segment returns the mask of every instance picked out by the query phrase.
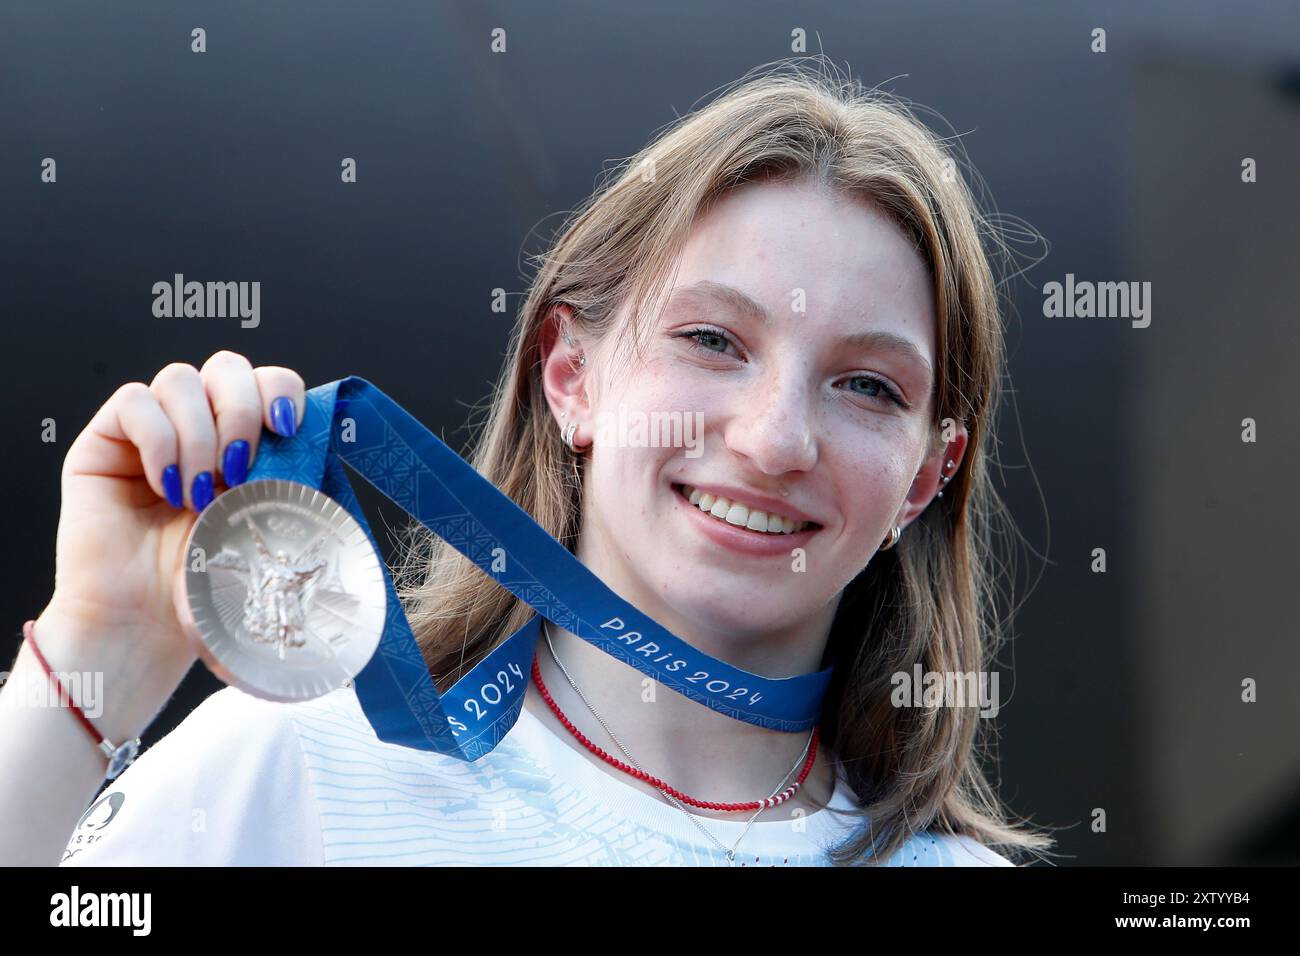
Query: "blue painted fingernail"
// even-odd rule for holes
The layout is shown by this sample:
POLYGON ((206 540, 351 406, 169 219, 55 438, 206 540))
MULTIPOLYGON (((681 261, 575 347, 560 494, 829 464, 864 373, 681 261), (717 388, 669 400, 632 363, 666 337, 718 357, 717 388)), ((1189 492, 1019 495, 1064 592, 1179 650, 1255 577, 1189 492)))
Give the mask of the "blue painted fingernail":
POLYGON ((162 473, 162 483, 167 500, 174 508, 181 508, 183 503, 180 474, 177 464, 173 464, 166 467, 162 473))
POLYGON ((229 442, 223 456, 222 471, 223 479, 228 487, 233 487, 244 482, 247 476, 250 447, 248 442, 242 439, 229 442))
POLYGON ((192 484, 191 495, 195 510, 200 512, 213 500, 213 479, 210 471, 204 471, 197 474, 192 484))
POLYGON ((282 396, 274 400, 270 407, 271 419, 273 430, 278 434, 285 437, 292 437, 296 430, 296 411, 292 399, 282 396))

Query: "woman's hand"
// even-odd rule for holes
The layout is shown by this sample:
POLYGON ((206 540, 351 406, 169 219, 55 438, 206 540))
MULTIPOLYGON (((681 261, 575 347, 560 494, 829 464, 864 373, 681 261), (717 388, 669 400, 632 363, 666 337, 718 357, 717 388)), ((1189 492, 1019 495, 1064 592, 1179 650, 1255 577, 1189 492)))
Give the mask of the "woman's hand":
MULTIPOLYGON (((54 671, 95 675, 94 732, 117 746, 140 735, 175 691, 196 658, 177 619, 173 593, 185 541, 198 513, 222 488, 242 483, 255 457, 263 425, 285 435, 297 429, 304 406, 304 383, 297 373, 281 367, 253 368, 243 356, 225 350, 210 357, 200 370, 181 362, 165 366, 148 386, 136 381, 120 387, 104 404, 69 449, 63 467, 54 595, 35 625, 35 643, 54 671)), ((80 815, 102 784, 108 761, 84 728, 60 706, 46 706, 28 689, 51 686, 34 649, 25 642, 0 693, 0 818, 0 862, 14 865, 57 864, 80 815)))
POLYGON ((183 675, 195 658, 179 623, 173 600, 173 582, 183 557, 182 549, 197 515, 220 491, 243 482, 257 454, 261 428, 267 427, 280 434, 293 434, 302 419, 305 389, 302 377, 290 369, 276 366, 253 367, 245 357, 229 350, 214 353, 199 370, 182 362, 163 367, 148 385, 134 381, 118 388, 69 448, 61 474, 62 500, 57 537, 54 597, 36 625, 37 641, 74 641, 74 653, 88 641, 132 641, 148 645, 131 647, 129 657, 149 660, 148 670, 183 675))

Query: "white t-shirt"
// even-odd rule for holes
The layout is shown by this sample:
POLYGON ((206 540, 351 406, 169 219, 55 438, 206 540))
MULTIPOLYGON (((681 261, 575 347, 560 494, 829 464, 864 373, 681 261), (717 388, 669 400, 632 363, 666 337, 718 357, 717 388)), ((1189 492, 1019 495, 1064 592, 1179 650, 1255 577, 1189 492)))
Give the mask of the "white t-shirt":
MULTIPOLYGON (((491 753, 474 762, 379 741, 351 687, 302 703, 267 702, 232 687, 214 693, 106 788, 83 815, 65 850, 63 866, 488 865, 726 865, 725 855, 674 806, 629 785, 594 764, 524 707, 512 730, 491 753)), ((821 811, 794 815, 778 807, 765 811, 740 840, 748 815, 736 821, 701 817, 696 820, 727 847, 739 840, 738 865, 831 865, 824 848, 846 838, 855 820, 821 811)), ((915 836, 886 863, 897 866, 1012 866, 1008 860, 967 837, 923 834, 915 836)), ((841 781, 830 806, 852 807, 852 796, 841 781)))

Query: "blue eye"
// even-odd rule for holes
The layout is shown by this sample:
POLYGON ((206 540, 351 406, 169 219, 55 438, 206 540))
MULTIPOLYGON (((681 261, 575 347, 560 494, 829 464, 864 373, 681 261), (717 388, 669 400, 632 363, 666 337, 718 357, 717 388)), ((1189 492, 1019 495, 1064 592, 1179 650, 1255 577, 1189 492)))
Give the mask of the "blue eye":
MULTIPOLYGON (((713 355, 724 355, 733 342, 725 332, 709 327, 697 327, 675 333, 674 337, 686 339, 692 351, 707 353, 713 355), (705 343, 710 341, 719 347, 713 347, 705 343)), ((879 391, 866 392, 853 389, 849 390, 866 397, 892 403, 900 408, 907 409, 911 408, 898 391, 882 378, 866 375, 860 375, 849 378, 849 382, 864 381, 879 391)))
MULTIPOLYGON (((899 393, 884 380, 873 376, 854 376, 849 382, 864 381, 874 386, 884 393, 886 400, 890 401, 902 408, 910 407, 903 399, 899 393)), ((858 394, 864 394, 872 399, 880 397, 879 393, 868 393, 859 391, 858 394)))
POLYGON ((715 354, 725 354, 727 346, 731 344, 730 338, 723 332, 708 327, 698 327, 678 333, 677 337, 684 338, 689 341, 691 350, 709 352, 715 354), (712 348, 702 343, 706 339, 711 339, 721 343, 721 349, 712 348))

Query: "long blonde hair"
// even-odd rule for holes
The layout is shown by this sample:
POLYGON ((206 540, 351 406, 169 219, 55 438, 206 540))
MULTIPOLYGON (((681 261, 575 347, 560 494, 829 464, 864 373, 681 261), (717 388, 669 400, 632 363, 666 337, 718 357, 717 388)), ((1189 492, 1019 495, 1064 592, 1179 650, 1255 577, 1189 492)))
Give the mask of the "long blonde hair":
MULTIPOLYGON (((998 290, 981 237, 999 242, 958 169, 964 164, 894 95, 863 88, 817 57, 782 60, 753 70, 705 107, 671 124, 641 151, 618 166, 562 227, 548 251, 534 258, 537 271, 520 310, 504 368, 468 458, 476 468, 572 551, 580 529, 582 460, 565 446, 542 391, 540 339, 556 304, 571 305, 576 331, 587 342, 643 342, 693 221, 728 189, 753 179, 805 177, 876 202, 903 227, 932 272, 938 321, 934 440, 941 445, 943 424, 965 423, 970 439, 959 471, 892 549, 879 553, 845 590, 822 664, 837 662, 820 723, 822 742, 838 757, 859 800, 862 826, 831 854, 836 865, 882 862, 915 833, 928 830, 971 837, 1012 857, 1051 846, 1051 838, 1009 818, 980 766, 987 725, 971 707, 894 707, 891 676, 920 664, 926 672, 988 672, 1004 635, 992 570, 997 521, 1010 522, 990 480, 991 437, 1004 361, 998 290)), ((445 690, 535 613, 453 549, 416 525, 397 583, 409 620, 439 690, 445 690)))

